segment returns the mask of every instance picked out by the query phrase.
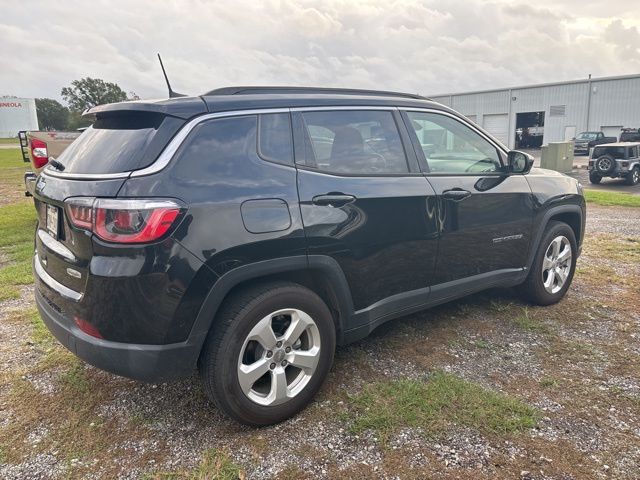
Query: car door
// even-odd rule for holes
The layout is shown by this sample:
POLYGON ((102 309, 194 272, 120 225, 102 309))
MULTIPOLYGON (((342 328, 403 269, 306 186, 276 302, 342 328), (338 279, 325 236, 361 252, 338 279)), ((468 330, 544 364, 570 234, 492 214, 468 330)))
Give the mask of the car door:
POLYGON ((324 108, 293 110, 295 148, 298 173, 298 188, 303 222, 310 256, 319 255, 332 257, 344 272, 356 310, 368 314, 355 316, 365 322, 370 322, 390 311, 424 304, 433 278, 437 246, 437 222, 435 193, 420 171, 406 131, 396 109, 355 107, 351 110, 324 108))
POLYGON ((504 165, 506 158, 503 148, 471 123, 450 113, 436 110, 407 110, 402 113, 427 179, 434 189, 438 197, 440 245, 434 277, 437 284, 447 284, 454 287, 458 284, 473 282, 488 282, 521 273, 526 264, 530 247, 534 204, 529 185, 523 174, 507 174, 504 165))

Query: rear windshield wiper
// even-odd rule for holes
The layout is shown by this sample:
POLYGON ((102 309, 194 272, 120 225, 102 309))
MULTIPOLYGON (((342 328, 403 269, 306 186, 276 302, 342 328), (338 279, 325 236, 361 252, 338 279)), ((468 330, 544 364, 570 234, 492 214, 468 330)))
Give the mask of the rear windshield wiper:
POLYGON ((58 170, 60 171, 64 171, 65 167, 62 163, 58 162, 55 158, 50 158, 48 163, 53 167, 58 170))

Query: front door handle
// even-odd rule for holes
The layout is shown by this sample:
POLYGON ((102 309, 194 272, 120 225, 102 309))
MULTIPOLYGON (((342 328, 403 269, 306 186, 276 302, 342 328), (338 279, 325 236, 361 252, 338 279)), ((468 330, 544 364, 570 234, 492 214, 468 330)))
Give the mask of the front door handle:
POLYGON ((472 194, 468 191, 460 189, 454 189, 448 190, 443 192, 442 196, 444 199, 456 201, 460 201, 465 199, 472 194))
POLYGON ((356 199, 353 195, 339 194, 326 194, 324 195, 319 195, 312 198, 312 203, 316 205, 323 206, 340 207, 352 202, 356 199))

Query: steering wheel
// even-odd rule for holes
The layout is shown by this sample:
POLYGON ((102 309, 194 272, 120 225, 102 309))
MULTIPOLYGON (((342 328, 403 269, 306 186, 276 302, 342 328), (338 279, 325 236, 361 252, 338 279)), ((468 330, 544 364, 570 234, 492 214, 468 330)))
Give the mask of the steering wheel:
POLYGON ((465 172, 469 173, 476 172, 481 173, 494 172, 496 169, 496 162, 488 157, 475 162, 465 169, 465 172), (488 164, 491 164, 480 170, 474 170, 474 167, 481 165, 485 165, 488 164))

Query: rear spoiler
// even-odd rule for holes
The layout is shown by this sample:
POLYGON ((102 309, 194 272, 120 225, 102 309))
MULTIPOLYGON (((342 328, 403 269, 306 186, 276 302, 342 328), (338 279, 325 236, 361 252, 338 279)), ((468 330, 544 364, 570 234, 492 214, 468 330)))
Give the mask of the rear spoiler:
POLYGON ((118 112, 130 112, 135 111, 139 112, 156 113, 186 119, 208 112, 205 102, 201 97, 183 97, 160 100, 131 101, 107 104, 93 107, 83 112, 83 116, 88 116, 106 114, 118 112))

